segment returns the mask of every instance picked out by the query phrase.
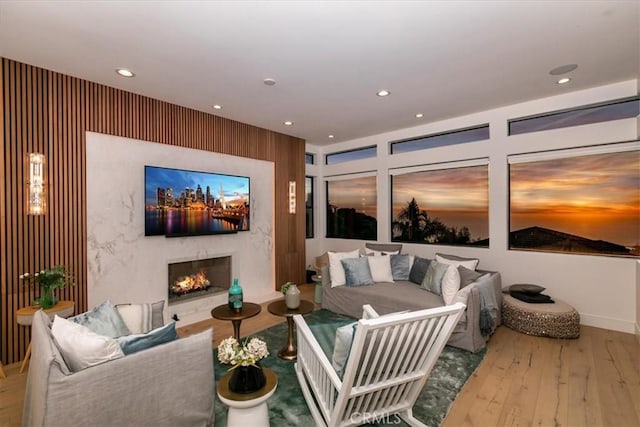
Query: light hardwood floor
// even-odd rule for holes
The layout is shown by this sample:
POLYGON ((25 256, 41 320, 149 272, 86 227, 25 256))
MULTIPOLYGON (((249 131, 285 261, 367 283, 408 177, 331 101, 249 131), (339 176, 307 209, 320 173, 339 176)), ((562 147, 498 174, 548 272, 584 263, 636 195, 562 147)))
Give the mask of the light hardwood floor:
MULTIPOLYGON (((475 426, 594 426, 631 427, 640 426, 640 346, 633 335, 582 326, 580 338, 575 340, 560 340, 523 335, 505 327, 500 327, 490 341, 486 356, 478 369, 465 385, 444 422, 442 427, 475 426)), ((19 362, 5 367, 7 379, 0 379, 0 426, 20 426, 26 372, 19 375, 19 362)), ((211 327, 215 329, 213 345, 232 334, 231 323, 212 319, 181 328, 178 333, 183 336, 211 327)), ((265 304, 260 315, 242 322, 241 334, 248 336, 285 320, 268 312, 265 304)), ((301 285, 303 298, 313 300, 314 285, 301 285)))

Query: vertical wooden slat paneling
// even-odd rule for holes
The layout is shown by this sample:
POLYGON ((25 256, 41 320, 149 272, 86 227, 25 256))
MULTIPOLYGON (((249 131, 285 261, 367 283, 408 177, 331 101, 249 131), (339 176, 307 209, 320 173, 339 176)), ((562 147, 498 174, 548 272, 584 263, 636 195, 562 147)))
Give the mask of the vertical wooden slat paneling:
POLYGON ((29 340, 29 331, 15 323, 15 311, 33 300, 40 290, 26 288, 19 283, 18 275, 26 271, 34 271, 57 264, 64 264, 71 268, 77 285, 64 291, 58 296, 75 300, 78 312, 87 310, 86 157, 86 131, 90 131, 274 162, 275 180, 274 208, 275 222, 274 239, 275 287, 289 280, 304 281, 305 238, 304 209, 300 208, 297 215, 289 215, 286 197, 289 180, 297 180, 298 201, 304 200, 304 141, 300 139, 75 78, 2 58, 0 69, 0 133, 4 140, 4 149, 0 158, 0 208, 1 212, 0 237, 0 357, 3 363, 17 362, 22 358, 29 340), (27 216, 24 211, 25 155, 33 150, 44 153, 47 160, 48 186, 47 213, 41 216, 27 216))

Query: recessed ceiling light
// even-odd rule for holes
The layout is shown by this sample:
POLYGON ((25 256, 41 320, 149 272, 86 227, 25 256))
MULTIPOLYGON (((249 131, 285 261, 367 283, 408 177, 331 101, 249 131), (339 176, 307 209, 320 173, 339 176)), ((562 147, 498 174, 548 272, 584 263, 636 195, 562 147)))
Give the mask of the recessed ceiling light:
POLYGON ((560 66, 553 68, 555 69, 550 70, 549 74, 554 75, 561 75, 575 70, 579 66, 576 64, 567 64, 565 65, 560 66))
POLYGON ((293 122, 291 121, 286 121, 282 123, 286 126, 292 126, 293 124, 293 122))
POLYGON ((565 84, 571 81, 571 78, 567 77, 563 78, 562 78, 557 81, 557 84, 565 84))
POLYGON ((388 96, 390 93, 390 91, 386 90, 381 90, 377 92, 377 96, 382 97, 388 96))
POLYGON ((217 104, 215 105, 213 105, 213 109, 220 110, 222 109, 222 106, 217 104))
POLYGON ((121 68, 117 68, 116 71, 117 74, 123 77, 125 77, 130 78, 135 76, 135 74, 131 71, 127 69, 121 68))
POLYGON ((263 83, 268 86, 272 86, 276 84, 276 81, 274 79, 270 78, 267 78, 263 80, 263 83))
POLYGON ((422 118, 423 116, 423 114, 422 113, 419 113, 415 114, 415 117, 418 118, 422 118))
POLYGON ((329 137, 328 138, 332 139, 335 137, 333 136, 335 135, 331 134, 327 136, 329 137))

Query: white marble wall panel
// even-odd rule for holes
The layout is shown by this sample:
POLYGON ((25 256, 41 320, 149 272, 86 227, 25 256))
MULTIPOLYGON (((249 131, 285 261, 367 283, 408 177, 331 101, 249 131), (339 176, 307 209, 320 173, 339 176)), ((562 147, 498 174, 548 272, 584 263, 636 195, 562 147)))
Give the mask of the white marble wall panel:
MULTIPOLYGON (((89 308, 107 299, 115 303, 133 302, 138 303, 168 300, 167 281, 168 263, 228 255, 232 256, 232 277, 238 277, 247 301, 262 302, 280 295, 274 289, 275 276, 273 255, 274 193, 274 164, 269 162, 95 133, 87 132, 87 192, 88 280, 87 287, 89 308), (250 231, 234 234, 167 238, 163 236, 144 236, 144 169, 146 165, 238 175, 250 176, 250 231)), ((223 294, 165 306, 165 320, 177 313, 180 326, 209 318, 212 307, 226 302, 227 296, 223 294)))

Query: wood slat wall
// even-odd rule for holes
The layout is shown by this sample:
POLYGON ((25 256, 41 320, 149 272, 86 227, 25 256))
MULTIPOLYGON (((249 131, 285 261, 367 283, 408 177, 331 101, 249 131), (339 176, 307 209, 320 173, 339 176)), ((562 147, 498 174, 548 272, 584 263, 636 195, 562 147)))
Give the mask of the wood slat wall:
POLYGON ((76 301, 76 313, 87 310, 86 158, 85 131, 89 131, 275 162, 275 192, 274 199, 275 218, 274 247, 276 287, 289 280, 304 282, 305 240, 304 211, 299 202, 304 200, 304 140, 230 120, 2 58, 0 73, 0 132, 4 140, 4 149, 0 158, 0 173, 2 180, 0 187, 0 358, 4 364, 21 361, 29 341, 29 329, 15 324, 15 310, 31 303, 40 290, 26 287, 17 278, 21 274, 60 264, 68 265, 76 279, 76 286, 63 290, 58 297, 76 301), (26 181, 25 156, 31 152, 44 152, 47 161, 48 191, 46 214, 38 216, 26 215, 24 190, 26 181), (299 209, 296 215, 288 214, 288 180, 296 180, 299 209))

